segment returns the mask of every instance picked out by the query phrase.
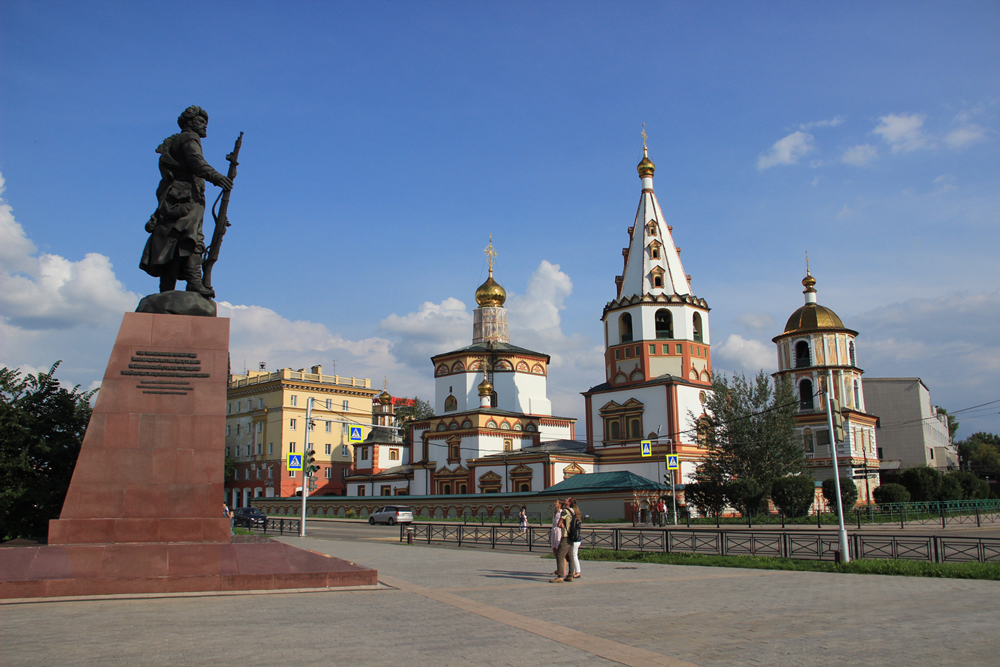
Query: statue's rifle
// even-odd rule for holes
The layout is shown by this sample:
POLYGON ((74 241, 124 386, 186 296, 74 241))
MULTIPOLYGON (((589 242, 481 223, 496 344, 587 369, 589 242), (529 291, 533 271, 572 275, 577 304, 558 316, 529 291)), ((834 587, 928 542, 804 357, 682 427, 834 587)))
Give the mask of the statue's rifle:
MULTIPOLYGON (((223 190, 213 205, 212 212, 215 223, 215 228, 211 244, 208 249, 203 264, 203 283, 206 288, 212 289, 211 278, 213 268, 218 259, 223 238, 230 223, 227 215, 228 205, 230 200, 231 190, 223 190), (215 211, 218 204, 218 212, 215 211)), ((230 166, 228 170, 228 178, 234 182, 237 174, 238 158, 242 143, 243 133, 241 131, 235 143, 234 151, 226 156, 226 160, 230 162, 230 166)))

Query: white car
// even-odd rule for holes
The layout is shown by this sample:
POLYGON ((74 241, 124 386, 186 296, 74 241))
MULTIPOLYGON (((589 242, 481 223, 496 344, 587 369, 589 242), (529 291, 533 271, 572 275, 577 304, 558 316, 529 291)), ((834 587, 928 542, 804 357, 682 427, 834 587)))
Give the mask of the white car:
POLYGON ((381 508, 369 516, 369 524, 384 523, 390 525, 394 525, 398 523, 408 524, 413 522, 413 514, 411 508, 406 506, 401 506, 389 505, 381 508))

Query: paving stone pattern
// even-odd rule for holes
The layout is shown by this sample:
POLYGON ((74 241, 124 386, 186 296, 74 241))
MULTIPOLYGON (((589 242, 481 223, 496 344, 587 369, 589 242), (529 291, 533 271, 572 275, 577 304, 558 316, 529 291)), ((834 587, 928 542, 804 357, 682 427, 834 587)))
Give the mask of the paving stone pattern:
POLYGON ((250 662, 289 665, 499 665, 664 665, 669 667, 752 665, 996 665, 1000 642, 997 638, 999 582, 583 562, 583 578, 572 584, 548 584, 554 561, 529 554, 397 544, 390 540, 354 541, 284 538, 286 542, 376 568, 385 587, 369 590, 59 601, 0 605, 0 663, 7 667, 26 665, 230 665, 250 662))

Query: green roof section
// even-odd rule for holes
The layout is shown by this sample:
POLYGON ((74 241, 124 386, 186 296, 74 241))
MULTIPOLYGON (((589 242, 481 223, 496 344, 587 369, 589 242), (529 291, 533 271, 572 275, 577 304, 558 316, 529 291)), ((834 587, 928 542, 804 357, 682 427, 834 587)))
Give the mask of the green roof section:
POLYGON ((578 474, 535 494, 539 495, 573 495, 585 493, 606 493, 636 491, 670 491, 670 486, 653 481, 628 471, 583 474, 578 474))

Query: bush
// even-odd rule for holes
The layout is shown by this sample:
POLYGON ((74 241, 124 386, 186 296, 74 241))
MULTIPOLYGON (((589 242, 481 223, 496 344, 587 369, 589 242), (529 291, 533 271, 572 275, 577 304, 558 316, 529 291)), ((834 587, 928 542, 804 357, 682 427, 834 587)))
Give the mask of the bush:
POLYGON ((905 503, 910 501, 910 494, 905 487, 900 484, 892 483, 880 485, 873 493, 875 502, 880 505, 894 503, 905 503))
POLYGON ((900 481, 910 493, 911 501, 916 502, 937 500, 942 476, 937 470, 926 466, 905 469, 900 476, 900 481))
MULTIPOLYGON (((846 517, 848 512, 853 509, 858 498, 858 493, 856 485, 851 478, 841 477, 840 480, 841 496, 843 511, 842 516, 846 517)), ((823 496, 832 506, 836 506, 836 483, 834 478, 830 478, 823 481, 822 488, 823 496)))
POLYGON ((685 485, 684 493, 685 501, 688 505, 692 505, 698 509, 700 514, 704 516, 717 516, 725 505, 726 501, 723 487, 710 481, 703 481, 685 485))
POLYGON ((815 482, 810 476, 803 475, 778 478, 772 483, 771 498, 775 505, 788 517, 806 516, 814 500, 815 482))
POLYGON ((959 479, 949 475, 944 475, 941 479, 938 488, 937 500, 943 501, 962 500, 965 496, 963 487, 959 479))
POLYGON ((989 497, 990 491, 988 483, 984 480, 980 479, 973 473, 964 471, 954 471, 946 474, 945 479, 956 479, 962 487, 964 499, 985 499, 989 497))
POLYGON ((737 509, 744 517, 758 514, 765 495, 763 487, 754 479, 750 477, 744 477, 733 481, 726 486, 725 494, 730 504, 737 509))

